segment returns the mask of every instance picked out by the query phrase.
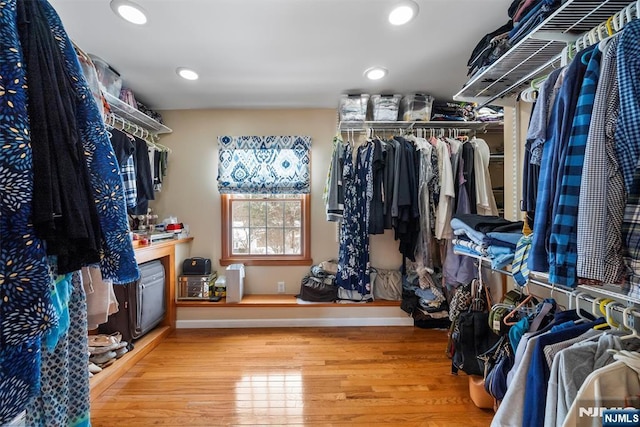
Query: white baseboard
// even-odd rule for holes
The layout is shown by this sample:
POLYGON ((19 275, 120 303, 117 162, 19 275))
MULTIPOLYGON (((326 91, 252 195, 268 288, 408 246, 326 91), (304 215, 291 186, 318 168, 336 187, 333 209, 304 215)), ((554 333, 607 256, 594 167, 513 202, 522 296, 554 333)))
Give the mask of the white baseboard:
POLYGON ((407 317, 349 318, 313 318, 291 319, 286 318, 280 319, 226 319, 194 320, 179 320, 175 323, 177 329, 223 328, 253 328, 262 327, 266 328, 273 327, 335 327, 358 326, 413 326, 413 317, 405 316, 407 317))

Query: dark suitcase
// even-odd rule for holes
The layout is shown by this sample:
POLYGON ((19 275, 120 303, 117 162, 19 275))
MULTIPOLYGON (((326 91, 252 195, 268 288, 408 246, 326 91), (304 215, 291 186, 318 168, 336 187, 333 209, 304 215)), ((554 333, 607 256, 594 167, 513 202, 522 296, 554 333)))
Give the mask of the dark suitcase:
POLYGON ((197 257, 191 257, 193 258, 188 258, 183 261, 183 268, 182 275, 190 275, 207 276, 211 274, 211 260, 207 258, 197 257))
POLYGON ((114 285, 114 291, 119 304, 119 311, 109 316, 107 323, 100 325, 98 332, 108 334, 120 331, 123 340, 129 342, 139 338, 151 330, 162 321, 166 313, 165 294, 165 274, 164 267, 160 261, 156 260, 145 263, 139 265, 140 277, 139 281, 123 285, 114 285))

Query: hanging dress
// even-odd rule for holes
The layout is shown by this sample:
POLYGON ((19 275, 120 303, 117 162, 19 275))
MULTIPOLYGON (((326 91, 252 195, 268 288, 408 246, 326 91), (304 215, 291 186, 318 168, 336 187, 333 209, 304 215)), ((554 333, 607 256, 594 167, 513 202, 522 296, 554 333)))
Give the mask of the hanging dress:
POLYGON ((356 161, 354 165, 351 143, 347 143, 345 147, 343 175, 344 201, 344 218, 341 225, 338 272, 336 279, 337 285, 349 291, 355 291, 363 296, 371 293, 370 280, 369 243, 368 227, 369 219, 369 204, 373 197, 372 167, 373 145, 369 144, 358 148, 356 161))
POLYGON ((0 85, 3 89, 0 101, 0 217, 0 426, 8 423, 23 411, 28 400, 37 393, 40 369, 40 354, 41 338, 46 331, 57 322, 56 314, 50 302, 50 279, 45 250, 41 240, 35 237, 34 228, 31 222, 31 202, 33 191, 32 156, 27 108, 26 79, 18 37, 16 1, 11 0, 0 3, 0 85))

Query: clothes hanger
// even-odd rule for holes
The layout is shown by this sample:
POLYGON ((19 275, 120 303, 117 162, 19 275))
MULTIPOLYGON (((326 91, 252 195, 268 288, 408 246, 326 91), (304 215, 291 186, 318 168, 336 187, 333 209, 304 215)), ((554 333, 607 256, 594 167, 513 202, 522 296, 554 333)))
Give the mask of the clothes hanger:
POLYGON ((513 322, 509 321, 512 317, 513 318, 518 311, 527 304, 533 299, 533 295, 529 294, 525 299, 503 318, 503 323, 508 326, 516 325, 517 321, 513 322))
POLYGON ((632 306, 623 309, 623 326, 627 329, 631 331, 631 334, 624 336, 619 339, 626 340, 634 338, 640 338, 640 337, 635 326, 635 313, 632 306), (630 324, 628 320, 632 318, 634 319, 633 325, 630 324))
MULTIPOLYGON (((585 296, 585 298, 588 294, 584 293, 586 292, 577 291, 575 295, 575 305, 576 313, 579 318, 576 322, 577 323, 589 321, 592 320, 583 315, 579 306, 580 297, 585 296)), ((586 297, 585 300, 586 302, 586 297)))

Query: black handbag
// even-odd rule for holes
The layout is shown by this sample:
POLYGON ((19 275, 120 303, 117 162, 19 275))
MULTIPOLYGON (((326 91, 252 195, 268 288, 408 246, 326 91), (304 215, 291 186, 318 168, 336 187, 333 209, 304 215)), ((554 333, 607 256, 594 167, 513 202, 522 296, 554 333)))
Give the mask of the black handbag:
POLYGON ((296 297, 305 301, 314 302, 335 302, 338 298, 338 288, 334 285, 332 276, 325 278, 320 278, 308 275, 301 280, 301 285, 299 294, 296 297))
POLYGON ((507 375, 513 366, 515 358, 507 335, 504 335, 493 347, 477 357, 484 363, 485 369, 484 382, 485 390, 493 397, 497 400, 502 400, 507 392, 507 375))
POLYGON ((197 257, 191 257, 193 258, 188 258, 183 261, 182 271, 182 275, 190 275, 207 276, 211 274, 211 260, 207 258, 197 257))
POLYGON ((487 309, 491 304, 490 297, 487 289, 476 280, 474 280, 471 286, 472 301, 468 311, 460 313, 456 321, 457 326, 452 335, 454 350, 452 361, 452 373, 462 370, 469 375, 484 376, 484 363, 478 357, 492 347, 500 338, 489 328, 488 321, 489 314, 487 309), (479 288, 484 287, 484 294, 479 288))

